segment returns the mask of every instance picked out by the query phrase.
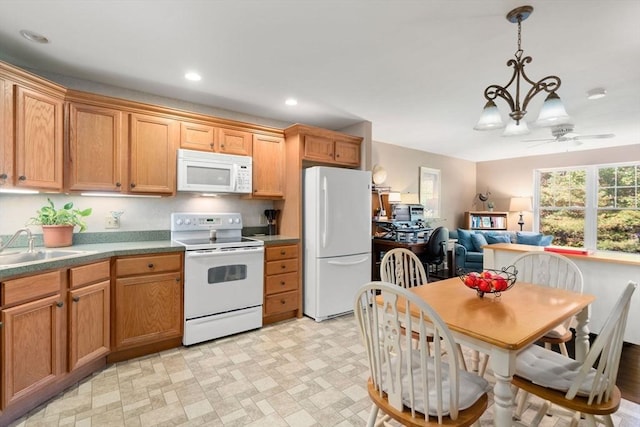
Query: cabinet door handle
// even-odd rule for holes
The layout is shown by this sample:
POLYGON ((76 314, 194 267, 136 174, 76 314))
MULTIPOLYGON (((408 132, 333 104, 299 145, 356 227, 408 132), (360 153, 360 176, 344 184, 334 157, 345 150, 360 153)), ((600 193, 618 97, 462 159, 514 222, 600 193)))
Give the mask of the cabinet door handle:
POLYGON ((136 184, 135 183, 131 183, 130 186, 131 188, 135 188, 136 184))
POLYGON ((149 263, 148 266, 149 269, 153 269, 154 268, 154 264, 153 263, 149 263))
POLYGON ((119 182, 117 182, 115 183, 116 187, 121 187, 122 184, 119 182))
POLYGON ((8 175, 6 173, 2 173, 1 175, 0 173, 0 179, 4 179, 3 180, 8 178, 8 175))
POLYGON ((221 144, 220 147, 223 148, 226 146, 223 144, 221 144))
POLYGON ((3 326, 3 322, 0 322, 0 329, 3 328, 4 324, 3 326))
POLYGON ((181 280, 181 278, 180 277, 176 277, 175 281, 178 282, 182 281, 181 280))
POLYGON ((22 175, 20 175, 18 179, 20 181, 25 181, 27 179, 26 176, 22 175))
POLYGON ((60 308, 61 307, 63 307, 64 303, 65 302, 59 301, 57 303, 56 301, 56 306, 60 308))
POLYGON ((79 296, 75 296, 72 298, 73 302, 79 302, 80 298, 79 296))

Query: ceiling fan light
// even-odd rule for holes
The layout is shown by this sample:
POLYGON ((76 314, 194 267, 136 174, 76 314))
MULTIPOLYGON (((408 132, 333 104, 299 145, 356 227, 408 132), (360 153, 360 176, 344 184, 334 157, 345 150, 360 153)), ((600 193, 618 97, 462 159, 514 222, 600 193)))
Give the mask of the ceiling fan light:
POLYGON ((527 125, 526 121, 522 120, 519 121, 518 125, 515 120, 510 120, 509 124, 506 127, 502 135, 503 137, 509 136, 513 136, 529 134, 531 132, 527 125))
POLYGON ((489 130, 502 128, 505 126, 500 113, 495 103, 490 99, 485 105, 482 112, 480 119, 474 127, 475 130, 489 130))
POLYGON ((563 105, 559 96, 555 92, 551 92, 547 97, 543 104, 536 122, 536 126, 546 127, 565 123, 571 121, 563 105))

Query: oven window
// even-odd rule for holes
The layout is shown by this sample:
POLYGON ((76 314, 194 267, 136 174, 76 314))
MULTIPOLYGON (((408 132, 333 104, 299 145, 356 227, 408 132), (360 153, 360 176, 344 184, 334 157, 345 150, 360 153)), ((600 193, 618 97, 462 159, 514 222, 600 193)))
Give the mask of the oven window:
POLYGON ((245 280, 247 277, 247 266, 242 264, 238 264, 234 265, 230 265, 208 268, 208 283, 211 284, 222 283, 241 280, 245 280))

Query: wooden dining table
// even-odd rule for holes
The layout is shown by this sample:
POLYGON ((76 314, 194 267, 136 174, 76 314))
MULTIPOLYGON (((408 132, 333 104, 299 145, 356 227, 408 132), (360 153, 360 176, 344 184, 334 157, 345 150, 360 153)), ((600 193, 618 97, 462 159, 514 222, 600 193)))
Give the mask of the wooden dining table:
POLYGON ((518 352, 532 344, 566 319, 575 315, 577 323, 575 344, 576 352, 576 360, 583 361, 589 346, 588 336, 589 306, 596 298, 591 295, 526 283, 518 282, 498 297, 492 294, 485 294, 482 298, 472 289, 465 286, 459 278, 456 277, 411 288, 410 291, 421 297, 425 301, 439 314, 451 331, 459 344, 490 355, 490 364, 495 378, 494 393, 494 426, 511 426, 514 406, 514 396, 510 385, 515 369, 515 363, 518 352))

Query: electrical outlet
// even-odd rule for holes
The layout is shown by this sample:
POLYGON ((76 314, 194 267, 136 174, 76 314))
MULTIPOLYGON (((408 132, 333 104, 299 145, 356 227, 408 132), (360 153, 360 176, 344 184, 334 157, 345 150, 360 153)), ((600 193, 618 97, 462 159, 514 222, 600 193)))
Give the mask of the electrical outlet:
POLYGON ((108 214, 105 218, 105 228, 108 229, 117 229, 120 227, 120 223, 119 218, 116 218, 108 214))

